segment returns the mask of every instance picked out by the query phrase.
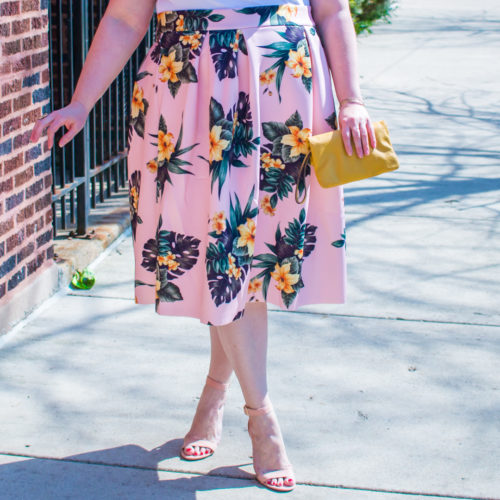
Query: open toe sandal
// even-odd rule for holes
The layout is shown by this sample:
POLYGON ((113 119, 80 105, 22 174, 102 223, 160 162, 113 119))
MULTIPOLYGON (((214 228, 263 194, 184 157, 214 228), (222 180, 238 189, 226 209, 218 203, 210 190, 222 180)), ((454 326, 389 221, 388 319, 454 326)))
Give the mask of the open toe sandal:
MULTIPOLYGON (((209 457, 213 455, 219 442, 201 439, 184 444, 180 451, 180 455, 182 459, 190 461, 195 461, 204 459, 209 457), (186 453, 186 449, 191 448, 196 446, 202 448, 208 448, 210 451, 206 453, 188 454, 186 453)), ((209 376, 207 376, 206 385, 223 392, 226 392, 229 386, 229 383, 221 383, 215 380, 209 376)))
MULTIPOLYGON (((264 472, 255 467, 255 462, 254 464, 254 468, 256 475, 256 480, 265 487, 274 491, 283 492, 287 492, 292 491, 295 487, 295 479, 293 469, 291 464, 287 464, 279 470, 268 471, 264 472), (281 486, 271 484, 272 479, 278 479, 283 477, 283 485, 281 486)), ((244 408, 244 413, 249 417, 269 414, 273 409, 270 404, 257 409, 252 409, 245 405, 244 408)))

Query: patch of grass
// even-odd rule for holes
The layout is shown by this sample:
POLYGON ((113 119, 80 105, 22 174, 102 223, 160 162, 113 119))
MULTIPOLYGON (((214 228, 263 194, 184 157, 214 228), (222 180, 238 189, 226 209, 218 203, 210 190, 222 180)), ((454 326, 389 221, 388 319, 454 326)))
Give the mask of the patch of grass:
POLYGON ((371 33, 371 27, 378 21, 390 23, 390 18, 392 13, 395 8, 395 0, 349 0, 350 7, 357 35, 358 34, 365 32, 371 33))

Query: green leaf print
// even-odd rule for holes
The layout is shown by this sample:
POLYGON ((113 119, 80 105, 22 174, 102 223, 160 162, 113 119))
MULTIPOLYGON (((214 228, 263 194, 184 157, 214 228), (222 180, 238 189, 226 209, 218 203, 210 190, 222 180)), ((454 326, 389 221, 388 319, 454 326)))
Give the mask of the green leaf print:
POLYGON ((149 161, 147 167, 152 173, 156 173, 156 202, 162 196, 166 181, 173 185, 173 182, 170 174, 186 174, 193 175, 193 172, 187 170, 181 167, 187 165, 193 165, 188 161, 183 159, 182 156, 189 152, 199 144, 196 143, 181 149, 181 145, 183 134, 183 123, 181 118, 181 126, 178 137, 174 145, 173 141, 174 137, 173 134, 168 132, 166 121, 162 114, 160 116, 158 130, 158 134, 149 134, 158 141, 150 143, 158 147, 158 155, 153 159, 149 161))
POLYGON ((238 196, 231 197, 230 202, 229 214, 218 212, 212 216, 212 230, 208 235, 217 241, 208 243, 206 255, 206 265, 208 284, 214 303, 218 306, 224 303, 228 303, 235 298, 240 291, 249 269, 253 256, 255 233, 255 218, 258 213, 258 207, 252 207, 254 201, 255 185, 243 210, 238 196))
POLYGON ((315 246, 317 227, 307 223, 305 209, 301 209, 298 219, 294 218, 287 226, 283 236, 278 223, 275 234, 275 244, 265 242, 271 253, 256 254, 253 259, 253 267, 263 269, 255 278, 263 278, 263 296, 267 299, 268 288, 272 278, 276 288, 280 291, 283 302, 287 308, 292 304, 298 292, 304 285, 301 274, 303 259, 311 254, 315 246))
POLYGON ((346 246, 346 232, 344 228, 344 232, 341 235, 341 239, 335 241, 331 243, 331 245, 337 248, 341 248, 346 246))
POLYGON ((279 5, 272 6, 249 7, 237 10, 236 12, 245 14, 250 15, 256 14, 260 16, 259 22, 259 26, 266 22, 269 19, 271 25, 281 25, 285 23, 289 24, 293 24, 284 17, 285 16, 278 15, 279 5))
POLYGON ((282 123, 276 122, 263 122, 262 124, 263 134, 266 138, 272 142, 279 138, 280 142, 282 136, 289 133, 288 125, 282 123))
POLYGON ((163 269, 158 270, 158 277, 156 289, 156 302, 172 302, 184 300, 182 295, 179 287, 174 283, 168 280, 166 271, 163 269))
POLYGON ((209 163, 209 170, 211 177, 211 190, 217 182, 219 198, 224 184, 231 167, 243 168, 248 166, 240 159, 250 156, 260 142, 260 137, 253 137, 253 131, 252 116, 248 94, 240 92, 236 103, 225 114, 222 105, 212 97, 210 102, 209 115, 210 134, 209 138, 210 150, 208 159, 200 155, 203 160, 209 163))
POLYGON ((271 194, 270 201, 271 207, 275 208, 280 200, 287 198, 294 190, 297 182, 299 194, 303 194, 306 188, 305 180, 310 174, 311 168, 308 163, 305 168, 305 176, 298 177, 299 169, 303 159, 308 150, 306 140, 311 131, 303 128, 303 120, 296 110, 284 123, 276 122, 264 122, 262 126, 263 136, 271 142, 262 144, 261 153, 260 189, 271 194))
POLYGON ((310 93, 312 88, 312 80, 310 55, 305 34, 305 27, 295 25, 288 23, 285 32, 279 32, 278 34, 287 41, 283 42, 275 42, 259 47, 273 51, 263 56, 277 60, 263 72, 267 72, 276 69, 276 87, 280 103, 281 101, 281 95, 280 91, 281 87, 282 79, 285 73, 285 68, 288 67, 292 72, 291 74, 292 78, 300 78, 306 90, 310 93))

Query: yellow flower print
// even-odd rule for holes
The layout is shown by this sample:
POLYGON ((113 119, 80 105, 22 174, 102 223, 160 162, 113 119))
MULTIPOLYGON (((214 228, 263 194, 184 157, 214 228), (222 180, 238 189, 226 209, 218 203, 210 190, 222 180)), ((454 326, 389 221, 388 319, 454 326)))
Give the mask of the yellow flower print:
POLYGON ((156 174, 157 170, 158 170, 158 166, 157 162, 153 159, 154 160, 150 160, 147 164, 147 168, 151 173, 156 174))
POLYGON ((171 251, 168 251, 167 255, 165 256, 158 256, 158 263, 161 267, 161 265, 165 265, 167 266, 169 271, 175 270, 179 267, 180 263, 179 262, 175 260, 175 255, 173 255, 171 251))
POLYGON ((267 152, 266 152, 262 154, 260 159, 262 167, 265 168, 266 171, 270 168, 273 161, 273 160, 271 157, 271 153, 267 152))
POLYGON ((225 272, 230 276, 228 277, 233 277, 238 280, 241 276, 241 268, 237 267, 236 264, 236 260, 229 252, 228 257, 229 267, 227 271, 225 272))
POLYGON ((232 134, 233 137, 236 128, 238 124, 238 113, 236 110, 233 117, 232 134))
POLYGON ((191 50, 195 50, 198 49, 201 43, 201 34, 198 30, 194 34, 190 35, 181 35, 180 37, 180 41, 181 41, 183 45, 190 45, 191 50))
POLYGON ((160 130, 158 132, 158 162, 166 160, 170 162, 171 154, 174 152, 175 148, 174 142, 172 141, 173 137, 173 134, 169 132, 167 133, 164 132, 160 130))
POLYGON ((249 256, 252 256, 254 252, 256 225, 254 219, 247 218, 246 224, 239 225, 237 228, 240 233, 240 237, 238 238, 237 247, 242 247, 247 246, 249 256))
POLYGON ((157 14, 157 21, 160 26, 165 26, 166 24, 166 12, 162 12, 157 14))
POLYGON ((132 204, 134 212, 137 212, 138 206, 139 193, 138 192, 136 187, 134 186, 133 185, 130 189, 130 195, 132 199, 132 204))
POLYGON ((299 281, 299 274, 290 274, 290 262, 285 263, 281 267, 276 261, 276 267, 275 265, 274 270, 271 274, 271 277, 275 279, 278 283, 277 282, 276 288, 281 291, 287 293, 293 293, 295 290, 291 287, 299 281))
POLYGON ((163 82, 175 82, 179 81, 177 74, 182 70, 183 66, 182 61, 175 61, 175 52, 173 49, 167 56, 163 55, 161 59, 161 63, 159 67, 160 79, 163 82))
POLYGON ((229 276, 233 276, 237 280, 241 278, 241 269, 240 267, 232 266, 229 271, 229 276))
POLYGON ((275 214, 276 209, 272 207, 271 203, 270 202, 270 197, 269 195, 265 195, 261 201, 260 206, 263 210, 264 214, 274 216, 275 214))
POLYGON ((303 254, 304 250, 302 249, 296 249, 294 252, 294 254, 298 256, 299 259, 302 259, 303 258, 303 254))
POLYGON ((238 51, 239 45, 240 32, 239 29, 236 33, 235 37, 235 41, 234 43, 230 43, 230 45, 234 52, 238 51))
POLYGON ((136 81, 134 85, 131 108, 131 112, 132 118, 136 118, 139 114, 140 111, 144 112, 143 89, 139 87, 136 81))
POLYGON ((220 138, 222 130, 221 126, 214 125, 210 131, 209 144, 209 162, 212 163, 212 161, 222 161, 222 151, 226 149, 229 145, 230 141, 220 138))
POLYGON ((277 12, 277 15, 283 17, 288 21, 290 21, 293 17, 297 15, 298 10, 297 6, 287 5, 286 6, 285 4, 280 6, 277 12))
POLYGON ((276 76, 276 72, 272 69, 268 69, 268 70, 261 73, 260 73, 259 77, 260 83, 264 85, 268 85, 272 83, 274 80, 276 76))
POLYGON ((287 145, 291 146, 290 156, 294 157, 299 155, 308 153, 309 148, 307 140, 311 133, 311 130, 308 128, 300 129, 295 126, 290 126, 289 129, 292 134, 287 134, 282 137, 281 143, 287 145))
POLYGON ((311 64, 310 57, 305 55, 305 49, 302 45, 297 51, 289 50, 289 59, 284 63, 294 71, 293 76, 297 78, 303 77, 309 78, 312 76, 311 69, 311 64))
POLYGON ((184 31, 184 15, 180 14, 177 20, 176 21, 176 31, 184 31))
POLYGON ((222 233, 226 228, 226 223, 225 216, 223 211, 219 212, 217 212, 212 219, 212 228, 218 235, 222 233))
POLYGON ((271 277, 277 281, 276 288, 280 291, 287 293, 292 293, 295 291, 291 286, 295 284, 299 281, 299 274, 290 274, 290 263, 286 263, 281 266, 277 263, 276 263, 274 272, 271 272, 271 277))
POLYGON ((262 281, 261 281, 257 279, 252 279, 249 283, 248 289, 248 293, 250 294, 254 294, 258 292, 262 287, 262 281))
POLYGON ((276 159, 272 159, 269 165, 269 166, 273 168, 277 168, 282 170, 285 169, 285 165, 282 161, 282 160, 278 158, 276 159))

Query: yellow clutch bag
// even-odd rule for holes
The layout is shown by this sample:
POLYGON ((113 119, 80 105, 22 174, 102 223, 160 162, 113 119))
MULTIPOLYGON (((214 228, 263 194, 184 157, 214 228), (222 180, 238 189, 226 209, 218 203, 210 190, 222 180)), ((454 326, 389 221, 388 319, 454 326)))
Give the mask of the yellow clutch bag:
MULTIPOLYGON (((305 165, 310 161, 320 185, 325 188, 332 187, 379 175, 383 173, 395 170, 399 167, 398 159, 391 143, 387 126, 384 121, 373 122, 376 138, 376 148, 372 150, 370 154, 360 159, 354 151, 352 156, 348 156, 345 150, 340 130, 333 131, 308 137, 310 152, 305 158, 299 171, 299 179, 305 169, 305 165)), ((296 190, 296 201, 300 203, 298 199, 298 191, 296 190)))

